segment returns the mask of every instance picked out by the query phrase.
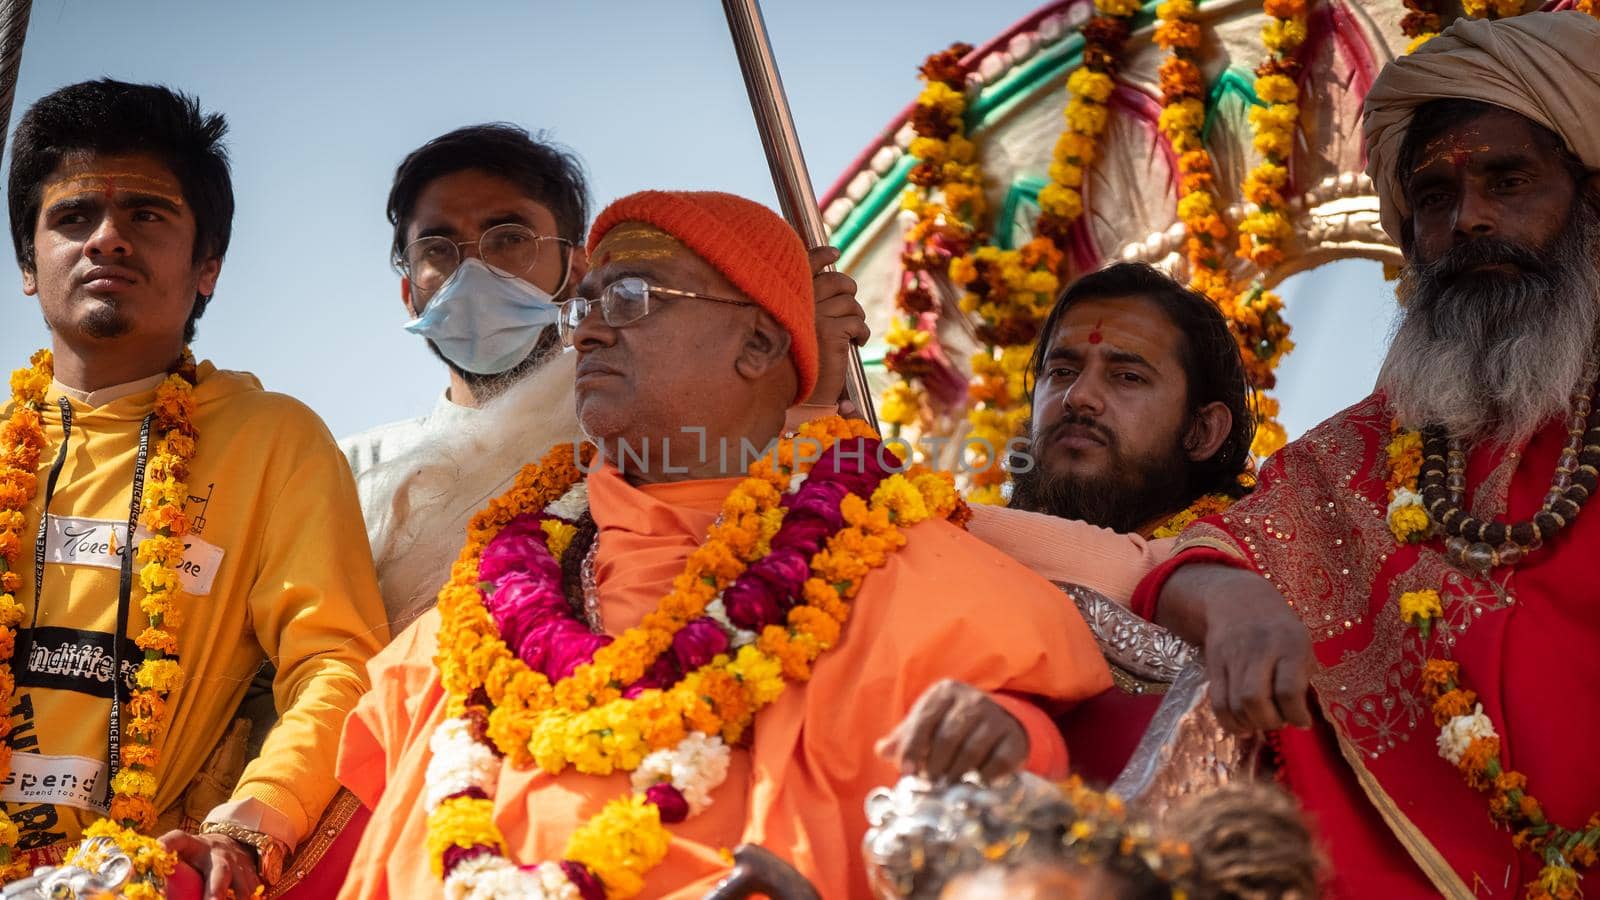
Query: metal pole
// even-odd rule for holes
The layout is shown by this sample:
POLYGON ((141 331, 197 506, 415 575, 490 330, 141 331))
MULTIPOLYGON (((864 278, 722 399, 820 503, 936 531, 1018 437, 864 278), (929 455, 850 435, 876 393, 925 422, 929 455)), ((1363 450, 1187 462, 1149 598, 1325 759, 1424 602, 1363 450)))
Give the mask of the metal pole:
MULTIPOLYGON (((724 9, 784 219, 798 231, 808 247, 820 247, 828 241, 784 89, 779 75, 758 0, 723 0, 724 9)), ((849 347, 846 393, 873 429, 879 428, 858 349, 849 347)))
POLYGON ((31 0, 0 0, 0 141, 8 131, 10 115, 14 102, 23 46, 26 35, 31 7, 31 0))

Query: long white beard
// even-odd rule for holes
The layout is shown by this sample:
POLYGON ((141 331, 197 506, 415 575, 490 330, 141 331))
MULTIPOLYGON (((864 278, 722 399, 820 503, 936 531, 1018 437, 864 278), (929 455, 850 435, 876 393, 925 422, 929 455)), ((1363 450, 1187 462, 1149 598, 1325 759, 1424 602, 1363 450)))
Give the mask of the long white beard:
POLYGON ((467 427, 436 430, 412 450, 363 474, 363 478, 403 477, 388 510, 382 510, 372 550, 385 603, 395 634, 433 605, 464 542, 468 521, 492 499, 507 490, 522 466, 538 460, 553 445, 582 439, 576 418, 573 390, 576 353, 560 353, 493 399, 467 427))
POLYGON ((1377 382, 1406 428, 1442 426, 1452 437, 1517 446, 1551 419, 1565 412, 1594 352, 1600 316, 1600 270, 1595 253, 1600 244, 1600 215, 1580 202, 1568 227, 1546 252, 1522 257, 1525 269, 1514 275, 1467 272, 1452 278, 1440 275, 1451 267, 1449 256, 1428 266, 1407 266, 1399 293, 1407 300, 1377 382))

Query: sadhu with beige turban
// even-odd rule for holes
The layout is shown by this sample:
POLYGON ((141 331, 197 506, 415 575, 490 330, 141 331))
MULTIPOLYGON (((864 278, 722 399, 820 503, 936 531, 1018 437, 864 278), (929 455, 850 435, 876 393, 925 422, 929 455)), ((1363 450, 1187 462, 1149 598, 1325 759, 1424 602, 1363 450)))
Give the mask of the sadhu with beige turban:
POLYGON ((1600 189, 1600 23, 1578 12, 1458 22, 1382 72, 1369 93, 1364 118, 1371 175, 1380 192, 1384 227, 1405 252, 1401 318, 1373 395, 1314 429, 1265 464, 1259 489, 1227 513, 1186 531, 1178 555, 1142 583, 1134 606, 1203 645, 1221 718, 1240 730, 1272 730, 1301 715, 1297 698, 1313 697, 1312 727, 1281 730, 1282 774, 1317 823, 1331 857, 1335 897, 1574 896, 1600 845, 1600 780, 1593 765, 1600 729, 1600 512, 1585 509, 1600 475, 1600 409, 1594 405, 1596 332, 1600 317, 1600 189))

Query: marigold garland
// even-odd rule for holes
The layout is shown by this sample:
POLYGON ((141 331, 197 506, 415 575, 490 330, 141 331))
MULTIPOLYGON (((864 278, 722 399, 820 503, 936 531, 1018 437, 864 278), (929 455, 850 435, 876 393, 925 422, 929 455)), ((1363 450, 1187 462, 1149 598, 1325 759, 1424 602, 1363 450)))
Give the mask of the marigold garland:
MULTIPOLYGON (((1600 862, 1600 812, 1592 815, 1584 827, 1573 831, 1547 819, 1539 802, 1527 789, 1526 775, 1500 765, 1500 737, 1473 690, 1467 687, 1458 662, 1429 655, 1430 641, 1444 616, 1443 599, 1439 590, 1430 588, 1400 593, 1397 613, 1404 624, 1417 630, 1425 659, 1420 678, 1422 691, 1440 731, 1436 742, 1441 756, 1457 768, 1470 788, 1490 795, 1490 818, 1511 831, 1514 847, 1537 854, 1544 863, 1537 879, 1524 887, 1528 900, 1566 900, 1580 896, 1580 870, 1600 862)), ((1387 524, 1401 546, 1433 537, 1434 526, 1417 489, 1423 461, 1422 436, 1393 422, 1385 449, 1389 468, 1386 483, 1390 499, 1387 524)))
MULTIPOLYGON (((110 816, 86 828, 84 838, 108 837, 135 861, 138 879, 127 895, 156 895, 177 859, 139 832, 155 825, 157 814, 153 801, 167 694, 181 683, 182 670, 175 660, 181 586, 179 571, 189 525, 184 509, 188 494, 186 480, 199 434, 193 424, 196 371, 192 355, 185 349, 177 369, 157 387, 154 410, 154 452, 146 469, 139 523, 151 534, 136 547, 142 608, 150 625, 135 639, 145 656, 135 675, 136 687, 129 700, 128 740, 122 747, 122 766, 113 778, 110 816)), ((15 683, 8 665, 22 611, 13 594, 20 586, 18 568, 24 512, 36 492, 36 470, 46 440, 40 413, 53 375, 53 359, 48 350, 35 352, 28 367, 12 373, 13 412, 0 437, 0 652, 0 740, 9 730, 15 683)), ((18 835, 15 825, 0 811, 0 881, 27 874, 24 860, 13 851, 18 835)), ((10 746, 0 742, 0 770, 9 771, 10 746)))
POLYGON ((973 453, 969 501, 999 505, 1008 476, 1002 464, 1003 447, 1024 428, 1028 413, 1024 374, 1040 329, 1058 295, 1071 226, 1083 213, 1082 186, 1110 117, 1109 102, 1121 53, 1130 31, 1129 19, 1142 8, 1138 0, 1096 0, 1097 15, 1083 25, 1083 65, 1068 76, 1064 128, 1053 149, 1048 183, 1037 196, 1040 211, 1034 238, 1019 248, 1004 250, 990 244, 951 259, 948 270, 951 282, 964 291, 959 308, 977 321, 976 334, 984 346, 969 359, 972 371, 968 389, 969 446, 973 453))
POLYGON ((1236 498, 1220 493, 1203 495, 1187 508, 1170 518, 1152 532, 1152 537, 1158 539, 1176 537, 1191 524, 1200 519, 1226 511, 1234 504, 1236 498))
MULTIPOLYGON (((37 469, 46 441, 41 414, 52 377, 53 361, 50 351, 41 350, 32 355, 29 366, 11 374, 12 412, 0 434, 0 772, 10 772, 11 747, 5 739, 12 728, 11 716, 15 686, 10 664, 15 646, 16 632, 24 613, 14 596, 20 588, 25 512, 37 491, 37 469)), ((28 875, 30 869, 15 847, 20 834, 14 822, 0 809, 0 884, 28 875)))
POLYGON ((918 72, 925 84, 910 118, 915 137, 908 150, 918 161, 908 176, 909 184, 902 198, 902 208, 912 221, 907 229, 902 257, 903 272, 895 303, 900 314, 885 338, 891 348, 884 364, 898 378, 885 397, 879 413, 893 434, 932 415, 924 379, 949 366, 938 352, 937 326, 940 306, 934 274, 945 271, 952 257, 963 255, 979 238, 977 228, 987 211, 976 147, 965 135, 966 87, 967 69, 962 60, 973 48, 961 42, 928 57, 918 72))
MULTIPOLYGON (((1185 251, 1189 266, 1190 287, 1211 299, 1223 313, 1240 348, 1248 376, 1258 395, 1254 410, 1259 425, 1251 451, 1258 456, 1269 455, 1283 445, 1286 435, 1277 419, 1278 403, 1263 393, 1275 385, 1274 370, 1282 355, 1292 349, 1280 297, 1257 284, 1241 292, 1230 275, 1222 250, 1230 234, 1217 190, 1213 160, 1204 144, 1205 88, 1198 58, 1202 35, 1194 0, 1166 0, 1158 6, 1154 41, 1168 52, 1159 70, 1163 98, 1159 127, 1178 155, 1180 190, 1177 211, 1186 231, 1185 251)), ((1305 38, 1304 0, 1272 0, 1268 5, 1269 18, 1262 31, 1262 39, 1272 57, 1263 67, 1269 76, 1281 74, 1293 65, 1282 63, 1305 38)), ((1257 150, 1281 160, 1288 157, 1295 119, 1282 102, 1250 114, 1257 150)), ((1241 234, 1241 245, 1268 261, 1286 240, 1280 205, 1242 224, 1277 242, 1256 252, 1253 234, 1241 234)), ((1267 189, 1280 190, 1287 181, 1286 167, 1257 167, 1246 187, 1253 202, 1272 201, 1267 189)), ((1271 96, 1284 97, 1285 83, 1268 79, 1265 87, 1271 96)))
MULTIPOLYGON (((782 693, 786 678, 806 680, 816 659, 836 642, 862 578, 906 541, 900 529, 936 515, 959 520, 965 511, 949 477, 916 469, 877 478, 867 500, 854 487, 809 491, 815 469, 795 450, 795 440, 811 441, 824 451, 843 438, 876 439, 865 424, 833 418, 810 423, 756 463, 724 502, 721 515, 657 609, 557 682, 508 648, 490 606, 487 562, 502 531, 537 514, 545 516, 581 487, 579 464, 593 448, 558 447, 520 473, 511 491, 473 518, 465 546, 438 601, 442 619, 437 659, 451 717, 434 733, 428 778, 430 858, 450 890, 471 890, 497 896, 562 897, 635 896, 671 842, 665 826, 700 811, 726 773, 728 746, 740 739, 758 711, 782 693), (556 774, 569 765, 585 773, 633 772, 634 792, 610 802, 570 837, 563 862, 520 868, 505 858, 505 841, 492 820, 497 755, 556 774), (725 649, 676 681, 650 682, 669 650, 694 626, 735 616, 732 593, 748 568, 767 564, 790 516, 813 516, 818 498, 841 495, 834 530, 810 559, 808 576, 786 615, 752 635, 728 623, 725 649)), ((539 520, 545 554, 528 557, 547 573, 560 571, 551 532, 539 520)))

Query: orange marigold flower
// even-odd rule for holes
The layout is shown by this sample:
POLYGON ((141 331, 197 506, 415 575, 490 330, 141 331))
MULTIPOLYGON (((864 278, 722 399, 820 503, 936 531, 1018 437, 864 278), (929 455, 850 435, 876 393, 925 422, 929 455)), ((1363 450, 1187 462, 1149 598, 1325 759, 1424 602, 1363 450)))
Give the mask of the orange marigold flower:
POLYGON ((1469 785, 1476 790, 1483 790, 1492 783, 1493 776, 1490 771, 1491 766, 1498 767, 1500 744, 1499 738, 1495 737, 1475 738, 1468 747, 1458 764, 1458 768, 1469 785))
POLYGON ((1444 693, 1453 689, 1460 677, 1458 664, 1449 660, 1430 659, 1426 661, 1421 673, 1421 685, 1424 696, 1431 701, 1444 693))
POLYGON ((130 742, 122 744, 122 761, 124 765, 130 766, 137 765, 152 769, 156 766, 159 760, 159 753, 153 745, 130 742))
POLYGON ((1447 692, 1439 696, 1434 700, 1433 709, 1435 725, 1442 725, 1457 716, 1466 715, 1472 712, 1478 696, 1473 691, 1459 688, 1447 692))
POLYGON ((114 821, 120 823, 132 823, 132 827, 142 831, 148 831, 155 823, 157 814, 153 804, 149 799, 137 796, 126 796, 118 794, 112 797, 109 817, 114 821))

